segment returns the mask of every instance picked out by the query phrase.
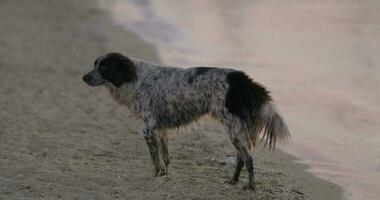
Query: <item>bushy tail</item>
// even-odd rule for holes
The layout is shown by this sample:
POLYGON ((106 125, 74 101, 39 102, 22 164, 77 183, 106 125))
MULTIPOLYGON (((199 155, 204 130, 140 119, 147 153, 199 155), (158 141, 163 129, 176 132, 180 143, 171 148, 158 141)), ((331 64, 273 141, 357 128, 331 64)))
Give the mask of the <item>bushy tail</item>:
POLYGON ((269 149, 274 149, 277 143, 281 143, 288 142, 290 138, 290 133, 287 126, 284 121, 282 117, 278 114, 273 104, 269 101, 263 103, 257 110, 252 117, 253 123, 253 128, 250 134, 251 141, 254 145, 256 140, 257 136, 261 135, 263 141, 265 141, 265 146, 269 144, 269 149))
POLYGON ((227 79, 229 86, 226 97, 226 106, 229 112, 238 117, 241 122, 246 125, 249 135, 248 135, 253 145, 255 145, 256 139, 261 133, 262 137, 262 140, 265 140, 265 145, 269 144, 270 148, 274 149, 277 143, 286 141, 291 137, 287 127, 282 118, 276 111, 272 103, 272 99, 264 86, 254 81, 244 73, 239 71, 235 71, 227 74, 227 79))

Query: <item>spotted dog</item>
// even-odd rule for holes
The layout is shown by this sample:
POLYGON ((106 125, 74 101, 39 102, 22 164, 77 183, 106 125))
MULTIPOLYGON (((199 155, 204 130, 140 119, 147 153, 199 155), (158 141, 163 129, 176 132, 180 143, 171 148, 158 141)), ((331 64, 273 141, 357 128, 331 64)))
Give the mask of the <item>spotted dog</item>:
POLYGON ((209 114, 223 125, 236 151, 236 167, 233 175, 229 182, 235 185, 238 181, 241 170, 245 164, 249 177, 249 183, 243 188, 255 190, 253 158, 248 151, 254 146, 259 135, 270 148, 274 148, 276 143, 287 140, 290 136, 287 126, 274 107, 268 91, 261 85, 254 81, 243 72, 231 69, 207 67, 182 68, 163 66, 129 58, 119 53, 108 53, 96 59, 93 70, 84 76, 83 80, 90 86, 104 85, 116 102, 127 107, 135 116, 145 122, 145 127, 143 131, 143 135, 149 148, 150 156, 155 168, 155 176, 167 175, 169 160, 167 131, 189 124, 204 115, 209 114))

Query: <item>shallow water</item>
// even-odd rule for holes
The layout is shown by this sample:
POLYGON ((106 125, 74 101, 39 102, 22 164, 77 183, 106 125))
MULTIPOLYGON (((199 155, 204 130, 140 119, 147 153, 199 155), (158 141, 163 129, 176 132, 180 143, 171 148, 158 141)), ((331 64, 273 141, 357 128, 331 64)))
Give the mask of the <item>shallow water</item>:
POLYGON ((354 1, 326 0, 314 1, 298 0, 274 1, 221 1, 213 0, 175 1, 163 0, 159 1, 139 0, 115 0, 111 2, 100 1, 101 6, 111 10, 115 22, 135 32, 158 48, 160 57, 164 64, 183 66, 218 66, 234 68, 246 71, 256 80, 262 83, 271 90, 276 103, 287 121, 292 132, 293 143, 282 149, 297 156, 312 167, 310 171, 318 176, 341 185, 347 190, 347 199, 380 199, 380 88, 380 12, 380 2, 375 0, 354 1))

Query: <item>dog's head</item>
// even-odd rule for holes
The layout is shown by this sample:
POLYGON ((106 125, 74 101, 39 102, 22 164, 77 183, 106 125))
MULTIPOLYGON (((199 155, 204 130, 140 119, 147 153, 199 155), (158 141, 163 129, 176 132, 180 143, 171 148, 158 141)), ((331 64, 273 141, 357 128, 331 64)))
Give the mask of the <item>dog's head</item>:
POLYGON ((99 57, 95 60, 93 70, 83 76, 84 82, 91 86, 97 86, 102 85, 108 82, 113 84, 115 87, 119 87, 125 83, 129 83, 135 81, 137 78, 136 67, 133 61, 127 57, 119 53, 109 53, 99 57))

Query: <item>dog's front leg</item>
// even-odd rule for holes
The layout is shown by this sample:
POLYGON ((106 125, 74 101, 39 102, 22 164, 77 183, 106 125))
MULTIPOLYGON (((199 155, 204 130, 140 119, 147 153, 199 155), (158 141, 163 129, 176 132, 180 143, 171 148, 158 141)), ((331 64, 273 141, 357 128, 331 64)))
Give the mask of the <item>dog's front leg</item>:
POLYGON ((160 142, 161 152, 160 152, 165 165, 168 170, 168 166, 170 162, 170 157, 168 149, 168 137, 167 133, 161 133, 160 140, 160 142))
POLYGON ((154 175, 157 176, 162 176, 167 174, 167 169, 160 155, 160 142, 158 138, 158 136, 154 129, 155 128, 147 127, 144 131, 144 137, 146 141, 149 148, 151 159, 155 167, 154 175))

